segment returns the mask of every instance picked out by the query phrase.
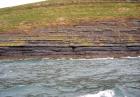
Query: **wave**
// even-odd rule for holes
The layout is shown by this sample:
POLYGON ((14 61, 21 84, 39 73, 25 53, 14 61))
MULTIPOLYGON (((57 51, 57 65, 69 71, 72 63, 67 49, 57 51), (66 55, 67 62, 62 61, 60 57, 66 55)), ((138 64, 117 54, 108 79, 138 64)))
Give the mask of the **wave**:
POLYGON ((88 94, 81 96, 78 97, 114 97, 115 95, 115 94, 114 90, 106 90, 104 91, 100 91, 99 93, 95 94, 88 94))
MULTIPOLYGON (((54 60, 103 60, 114 59, 116 58, 111 57, 107 57, 105 58, 88 58, 90 59, 84 58, 75 58, 77 59, 73 58, 59 58, 54 60)), ((42 58, 42 60, 48 60, 52 58, 50 58, 42 58)))
MULTIPOLYGON (((72 58, 59 58, 54 60, 107 60, 120 59, 131 59, 140 58, 140 56, 132 57, 130 56, 126 56, 128 57, 124 57, 116 58, 112 57, 100 58, 88 58, 90 59, 84 58, 76 58, 78 59, 72 58)), ((50 58, 42 58, 42 60, 48 60, 52 58, 50 58)))
POLYGON ((76 58, 78 59, 72 58, 60 58, 56 59, 48 58, 25 58, 21 59, 23 58, 19 59, 21 58, 17 59, 1 59, 0 62, 5 62, 18 61, 22 61, 35 60, 39 59, 42 60, 59 60, 57 61, 62 60, 108 60, 121 59, 135 59, 140 58, 140 56, 133 57, 129 56, 125 57, 123 57, 117 58, 112 57, 100 58, 91 58, 87 59, 85 58, 78 58, 80 59, 76 58))
POLYGON ((140 93, 139 95, 140 90, 139 89, 131 88, 130 88, 123 86, 116 85, 115 88, 109 90, 99 91, 98 93, 94 94, 86 94, 78 97, 140 97, 140 93))
POLYGON ((140 58, 140 56, 133 57, 129 56, 125 57, 121 57, 123 58, 130 59, 136 58, 140 58))

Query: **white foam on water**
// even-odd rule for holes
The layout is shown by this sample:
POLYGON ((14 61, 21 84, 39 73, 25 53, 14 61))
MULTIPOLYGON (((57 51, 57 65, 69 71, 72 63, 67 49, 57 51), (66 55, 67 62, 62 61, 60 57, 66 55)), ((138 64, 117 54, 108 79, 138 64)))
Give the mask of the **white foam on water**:
POLYGON ((129 56, 125 57, 121 57, 124 58, 131 59, 136 58, 140 58, 140 56, 133 57, 129 56))
MULTIPOLYGON (((71 58, 59 58, 54 60, 110 60, 117 59, 119 58, 107 57, 105 58, 88 58, 90 59, 82 58, 78 59, 77 57, 77 59, 71 58)), ((127 59, 140 58, 140 56, 134 57, 126 56, 128 57, 121 57, 118 59, 127 59)), ((48 60, 52 58, 50 58, 42 58, 42 60, 48 60)))
POLYGON ((114 97, 115 96, 115 92, 112 90, 104 90, 106 91, 101 91, 96 94, 88 94, 81 96, 78 97, 114 97))
MULTIPOLYGON (((58 58, 54 59, 46 57, 47 58, 42 58, 40 59, 42 60, 59 60, 57 61, 62 60, 90 60, 88 61, 93 60, 108 60, 121 59, 131 59, 140 58, 140 56, 133 57, 129 56, 125 57, 115 58, 112 57, 100 58, 92 58, 86 59, 88 58, 82 58, 78 59, 77 57, 77 59, 71 58, 58 58)), ((17 59, 1 59, 0 62, 7 61, 13 61, 22 60, 20 61, 24 60, 28 60, 39 59, 41 58, 22 58, 20 59, 21 58, 17 59)))
POLYGON ((113 57, 108 57, 104 58, 98 58, 86 59, 82 58, 84 59, 70 59, 73 60, 103 60, 114 59, 113 57))
MULTIPOLYGON (((77 57, 77 59, 71 58, 59 58, 54 60, 103 60, 114 59, 116 58, 111 57, 107 57, 105 58, 92 58, 86 59, 88 58, 82 58, 78 59, 77 57)), ((41 58, 44 60, 48 60, 52 58, 50 58, 41 58)))
POLYGON ((38 2, 43 1, 47 1, 45 0, 0 0, 0 8, 11 7, 25 4, 38 2))
POLYGON ((68 60, 103 60, 114 59, 113 57, 108 57, 104 58, 94 58, 88 59, 84 58, 76 59, 71 58, 68 60))

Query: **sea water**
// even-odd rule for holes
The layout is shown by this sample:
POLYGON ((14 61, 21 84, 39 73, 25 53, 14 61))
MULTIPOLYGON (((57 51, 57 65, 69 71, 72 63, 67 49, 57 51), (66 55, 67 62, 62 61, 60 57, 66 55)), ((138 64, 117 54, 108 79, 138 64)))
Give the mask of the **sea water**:
POLYGON ((88 60, 84 59, 77 60, 73 59, 70 60, 64 59, 55 60, 51 59, 37 59, 15 60, 1 60, 0 63, 0 97, 140 97, 140 60, 139 56, 134 58, 125 58, 115 59, 111 58, 99 59, 92 59, 88 60))

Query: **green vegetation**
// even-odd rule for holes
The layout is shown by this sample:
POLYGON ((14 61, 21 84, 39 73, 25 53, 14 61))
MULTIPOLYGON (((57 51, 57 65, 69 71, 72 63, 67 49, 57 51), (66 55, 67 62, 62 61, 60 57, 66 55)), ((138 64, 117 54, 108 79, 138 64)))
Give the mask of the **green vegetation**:
MULTIPOLYGON (((32 29, 47 27, 65 26, 79 23, 82 21, 92 21, 99 20, 97 21, 104 20, 128 19, 135 18, 140 18, 140 3, 135 3, 113 2, 107 2, 110 1, 116 1, 114 0, 106 0, 106 2, 107 3, 103 3, 100 1, 105 1, 105 0, 49 0, 44 2, 38 3, 25 5, 11 8, 8 8, 0 9, 0 33, 8 33, 13 31, 26 32, 22 35, 28 35, 25 37, 21 37, 14 35, 16 34, 10 34, 13 36, 0 36, 1 41, 0 42, 0 46, 21 46, 29 43, 26 42, 29 40, 33 40, 33 41, 37 40, 56 41, 62 41, 63 43, 67 43, 71 45, 76 44, 80 44, 84 46, 88 46, 93 45, 93 41, 85 37, 82 38, 78 36, 70 36, 64 33, 60 33, 53 35, 52 33, 50 34, 36 34, 35 36, 31 33, 32 29)), ((123 1, 125 0, 121 0, 119 1, 123 1)))
MULTIPOLYGON (((130 18, 140 18, 140 3, 99 3, 95 2, 89 3, 79 3, 85 1, 83 0, 50 0, 41 3, 31 4, 17 7, 11 8, 0 9, 0 32, 15 30, 27 31, 28 32, 32 29, 42 27, 52 26, 63 25, 70 25, 76 23, 77 23, 82 20, 84 21, 93 20, 91 21, 97 20, 112 19, 121 18, 125 19, 130 18)), ((98 1, 102 1, 100 0, 95 0, 98 1)), ((89 1, 91 0, 87 1, 87 2, 91 2, 89 1)))

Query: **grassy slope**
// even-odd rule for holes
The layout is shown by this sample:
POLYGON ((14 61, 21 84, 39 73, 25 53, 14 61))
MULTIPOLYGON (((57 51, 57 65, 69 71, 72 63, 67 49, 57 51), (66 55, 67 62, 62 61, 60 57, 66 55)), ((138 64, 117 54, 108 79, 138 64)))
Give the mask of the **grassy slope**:
MULTIPOLYGON (((0 11, 0 31, 3 32, 10 30, 10 31, 14 29, 19 30, 29 30, 33 28, 44 27, 48 26, 49 25, 57 25, 61 24, 68 25, 70 24, 79 22, 81 20, 95 20, 105 19, 123 18, 139 18, 140 16, 140 3, 80 3, 74 4, 70 3, 71 0, 69 2, 65 2, 69 0, 50 0, 42 3, 41 3, 29 5, 18 7, 2 9, 0 11), (60 4, 55 4, 59 1, 60 4)), ((82 1, 84 0, 78 0, 78 2, 82 1)))
MULTIPOLYGON (((33 29, 36 28, 52 26, 65 25, 71 25, 75 23, 79 23, 82 19, 82 21, 86 21, 93 20, 91 21, 98 20, 115 19, 122 18, 120 19, 135 18, 140 18, 140 3, 99 3, 86 3, 93 1, 93 0, 50 0, 45 2, 39 3, 26 5, 17 7, 11 8, 0 9, 0 33, 6 32, 8 31, 12 32, 13 30, 17 30, 22 31, 29 32, 33 29), (80 3, 83 2, 85 3, 80 3)), ((19 41, 11 42, 0 42, 0 46, 15 46, 22 45, 26 44, 22 41, 18 40, 19 41)), ((8 38, 10 36, 7 36, 7 40, 8 38)), ((102 0, 98 0, 96 1, 100 1, 102 0)), ((13 39, 16 39, 16 35, 15 38, 13 39)), ((76 41, 78 41, 77 38, 76 41)))

